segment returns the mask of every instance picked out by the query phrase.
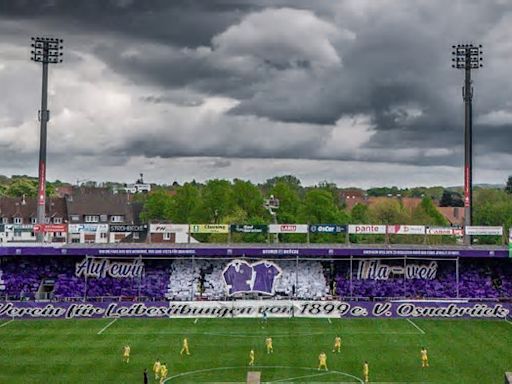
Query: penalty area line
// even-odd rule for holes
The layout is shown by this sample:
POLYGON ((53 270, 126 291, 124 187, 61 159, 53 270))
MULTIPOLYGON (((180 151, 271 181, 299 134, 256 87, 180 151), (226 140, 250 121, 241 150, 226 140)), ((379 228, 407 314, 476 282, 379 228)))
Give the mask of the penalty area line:
POLYGON ((4 327, 5 326, 6 326, 14 321, 14 319, 12 319, 6 322, 1 324, 0 323, 0 328, 4 327))
POLYGON ((412 321, 411 319, 407 318, 405 319, 419 331, 422 333, 420 334, 425 334, 425 331, 412 321))
POLYGON ((97 335, 100 335, 101 334, 106 330, 118 320, 118 318, 115 318, 99 331, 98 331, 97 335))

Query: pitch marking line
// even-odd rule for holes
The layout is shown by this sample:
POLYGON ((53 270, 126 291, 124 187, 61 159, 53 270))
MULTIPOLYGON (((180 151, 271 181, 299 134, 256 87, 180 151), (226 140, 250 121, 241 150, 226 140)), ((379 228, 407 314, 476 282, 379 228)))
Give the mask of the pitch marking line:
MULTIPOLYGON (((185 372, 171 376, 164 380, 163 383, 182 377, 196 374, 201 373, 209 372, 226 370, 243 369, 247 369, 247 366, 233 366, 231 367, 220 367, 204 369, 185 372)), ((291 369, 303 370, 316 371, 318 368, 304 367, 280 366, 259 366, 257 365, 252 368, 256 368, 263 369, 261 368, 276 369, 291 369)), ((348 377, 354 379, 359 383, 364 384, 364 381, 359 377, 340 371, 332 370, 327 372, 323 372, 323 374, 332 373, 348 377)), ((281 381, 286 380, 292 380, 293 378, 288 379, 281 379, 281 381)))
POLYGON ((116 318, 114 319, 98 332, 97 335, 100 335, 101 334, 106 330, 118 320, 118 318, 116 318))
POLYGON ((331 373, 331 372, 326 371, 328 372, 325 372, 314 374, 300 376, 296 377, 279 379, 279 380, 270 381, 269 383, 272 383, 285 382, 293 380, 306 378, 317 377, 327 375, 331 373))
POLYGON ((1 328, 9 324, 15 320, 13 319, 10 320, 4 323, 0 324, 0 328, 1 328))
POLYGON ((510 324, 512 324, 512 321, 511 321, 507 319, 505 319, 506 322, 510 324))
POLYGON ((198 324, 197 323, 199 319, 200 318, 196 318, 194 321, 194 324, 198 324))
MULTIPOLYGON (((206 332, 192 331, 186 333, 189 335, 202 335, 223 337, 244 338, 265 338, 269 333, 255 334, 220 333, 210 332, 206 332)), ((410 336, 418 335, 418 332, 400 332, 396 331, 382 332, 357 332, 341 332, 340 335, 364 335, 371 336, 378 335, 376 336, 385 335, 410 336)), ((183 335, 184 332, 168 332, 164 331, 158 332, 131 332, 116 331, 109 333, 112 335, 183 335)), ((272 334, 272 338, 280 338, 316 336, 321 336, 325 335, 325 332, 320 332, 302 333, 298 332, 293 334, 272 334)))
POLYGON ((327 319, 330 325, 331 323, 332 325, 332 322, 330 318, 327 318, 327 319))
POLYGON ((416 324, 411 320, 408 318, 405 319, 418 330, 422 333, 420 334, 425 334, 425 331, 422 329, 416 324))

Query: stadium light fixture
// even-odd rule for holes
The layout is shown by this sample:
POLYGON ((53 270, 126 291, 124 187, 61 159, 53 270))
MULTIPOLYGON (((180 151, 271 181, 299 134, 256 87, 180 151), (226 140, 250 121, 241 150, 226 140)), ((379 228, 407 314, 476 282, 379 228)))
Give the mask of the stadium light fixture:
MULTIPOLYGON (((37 223, 41 225, 45 223, 46 184, 46 154, 47 132, 47 123, 50 117, 50 113, 47 107, 48 69, 48 64, 57 64, 63 62, 63 39, 44 37, 31 37, 31 60, 42 64, 42 87, 41 108, 38 113, 40 124, 40 145, 38 171, 38 186, 37 209, 37 223)), ((43 242, 44 238, 44 232, 37 232, 37 241, 43 242)))
MULTIPOLYGON (((472 207, 473 183, 472 176, 473 172, 472 167, 472 106, 473 90, 471 76, 471 71, 483 67, 483 56, 482 45, 470 44, 458 44, 452 46, 452 68, 465 70, 465 82, 462 90, 462 94, 465 106, 465 120, 464 141, 465 155, 464 178, 464 210, 465 214, 464 221, 465 226, 472 226, 472 207)), ((468 235, 464 235, 464 242, 467 246, 471 244, 471 237, 468 235)))

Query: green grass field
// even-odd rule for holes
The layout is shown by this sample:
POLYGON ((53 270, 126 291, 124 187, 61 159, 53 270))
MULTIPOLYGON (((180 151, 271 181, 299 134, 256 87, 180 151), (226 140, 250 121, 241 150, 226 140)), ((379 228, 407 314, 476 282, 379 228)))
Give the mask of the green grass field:
POLYGON ((142 372, 145 367, 150 370, 157 356, 169 367, 168 383, 227 382, 246 382, 249 350, 254 347, 256 354, 256 365, 253 370, 261 372, 262 382, 284 383, 297 382, 361 382, 363 361, 368 359, 370 366, 370 382, 403 383, 503 383, 503 372, 512 369, 512 324, 506 321, 450 320, 361 319, 269 319, 267 326, 262 327, 259 319, 123 319, 111 323, 112 319, 90 320, 17 320, 0 322, 0 383, 142 383, 142 372), (321 351, 327 352, 330 372, 317 372, 318 355, 321 351), (430 368, 422 369, 419 352, 423 344, 429 350, 430 368), (179 356, 183 336, 188 336, 192 356, 179 356), (342 350, 340 354, 331 353, 333 339, 337 333, 342 337, 342 350), (129 364, 122 363, 122 348, 126 343, 131 346, 131 360, 129 364), (268 334, 274 339, 274 354, 266 355, 264 341, 268 334))

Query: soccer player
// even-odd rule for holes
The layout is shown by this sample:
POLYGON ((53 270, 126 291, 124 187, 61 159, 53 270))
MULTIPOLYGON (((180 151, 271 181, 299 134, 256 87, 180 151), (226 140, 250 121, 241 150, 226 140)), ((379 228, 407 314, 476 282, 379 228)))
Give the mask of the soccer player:
POLYGON ((421 356, 422 366, 423 368, 428 367, 429 367, 428 358, 428 353, 426 348, 424 347, 422 347, 421 352, 421 356))
POLYGON ((147 370, 145 367, 144 370, 143 375, 144 373, 143 380, 144 384, 148 384, 148 377, 147 370))
POLYGON ((267 352, 267 354, 273 353, 272 337, 267 337, 265 341, 267 352))
POLYGON ((364 383, 367 384, 369 381, 369 366, 367 361, 365 361, 363 367, 363 373, 364 383))
POLYGON ((130 355, 130 353, 131 349, 129 345, 125 345, 123 348, 123 362, 129 363, 130 355))
POLYGON ((255 356, 254 350, 252 348, 250 351, 249 357, 250 361, 249 362, 249 366, 254 366, 255 356))
POLYGON ((333 350, 332 352, 336 352, 340 353, 341 343, 341 337, 337 336, 336 336, 334 341, 334 345, 333 350))
POLYGON ((166 363, 163 363, 160 368, 160 384, 162 384, 167 377, 168 371, 167 366, 166 368, 166 363))
POLYGON ((322 367, 327 371, 328 371, 327 364, 327 357, 325 353, 323 352, 321 352, 318 357, 319 361, 319 364, 318 369, 319 371, 322 367))
POLYGON ((159 375, 161 366, 160 359, 159 361, 158 357, 153 366, 153 371, 155 375, 155 380, 157 380, 159 379, 159 375))
POLYGON ((267 311, 265 308, 262 313, 261 324, 262 330, 267 324, 267 311))
POLYGON ((186 355, 190 355, 188 342, 188 338, 185 337, 183 340, 183 345, 180 354, 183 355, 183 353, 186 353, 186 355))

